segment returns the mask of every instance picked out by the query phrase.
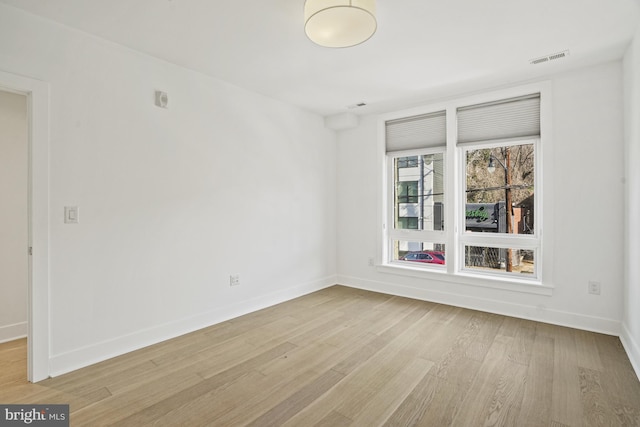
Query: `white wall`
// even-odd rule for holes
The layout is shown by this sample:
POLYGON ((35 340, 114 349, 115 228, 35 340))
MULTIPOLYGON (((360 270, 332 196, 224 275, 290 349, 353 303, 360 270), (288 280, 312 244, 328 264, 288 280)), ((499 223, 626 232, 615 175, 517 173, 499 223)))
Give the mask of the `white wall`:
POLYGON ((324 127, 322 118, 236 87, 4 6, 0 6, 0 69, 50 82, 50 217, 51 374, 57 374, 333 284, 336 276, 335 233, 336 135, 324 127), (63 224, 63 208, 70 205, 80 207, 80 224, 63 224), (169 109, 161 109, 153 105, 155 89, 169 92, 169 109), (240 274, 241 286, 229 288, 229 274, 240 274))
POLYGON ((0 199, 2 208, 0 210, 0 342, 7 341, 27 336, 27 306, 28 272, 27 254, 28 242, 28 211, 27 198, 28 184, 27 175, 28 171, 27 98, 22 95, 0 91, 0 199))
POLYGON ((640 45, 640 26, 624 58, 625 92, 625 152, 626 166, 625 247, 626 262, 625 275, 623 327, 621 338, 631 359, 637 374, 640 378, 640 262, 640 225, 638 221, 640 210, 640 45))
POLYGON ((552 154, 544 166, 554 182, 546 182, 545 203, 552 213, 545 221, 546 241, 553 250, 555 262, 551 268, 554 290, 551 296, 539 295, 389 274, 387 270, 368 266, 368 258, 376 256, 379 227, 380 160, 378 154, 377 116, 363 117, 358 128, 341 132, 338 141, 338 215, 339 281, 344 284, 484 310, 616 334, 620 332, 623 284, 623 213, 621 207, 624 203, 623 176, 623 123, 622 64, 618 61, 555 76, 551 79, 553 119, 553 145, 543 148, 552 154), (588 280, 596 280, 602 283, 601 296, 587 294, 588 280))

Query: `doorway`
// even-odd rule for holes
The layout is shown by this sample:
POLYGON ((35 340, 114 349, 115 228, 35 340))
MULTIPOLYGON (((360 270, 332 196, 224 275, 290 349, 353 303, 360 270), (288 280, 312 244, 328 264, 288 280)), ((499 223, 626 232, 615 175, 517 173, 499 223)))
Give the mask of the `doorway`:
MULTIPOLYGON (((17 341, 27 337, 28 333, 29 245, 28 182, 28 102, 27 95, 0 90, 0 198, 2 205, 0 212, 0 343, 17 341)), ((26 380, 26 362, 23 366, 14 366, 12 370, 22 377, 14 380, 26 380)), ((22 346, 16 347, 26 353, 26 347, 23 339, 22 346)), ((26 355, 17 359, 26 361, 26 355)))
POLYGON ((0 91, 24 97, 19 99, 26 100, 27 142, 27 188, 26 195, 28 210, 26 217, 28 227, 27 250, 27 316, 26 320, 27 338, 27 379, 31 382, 37 382, 49 377, 50 368, 49 304, 49 83, 32 78, 0 71, 0 91))

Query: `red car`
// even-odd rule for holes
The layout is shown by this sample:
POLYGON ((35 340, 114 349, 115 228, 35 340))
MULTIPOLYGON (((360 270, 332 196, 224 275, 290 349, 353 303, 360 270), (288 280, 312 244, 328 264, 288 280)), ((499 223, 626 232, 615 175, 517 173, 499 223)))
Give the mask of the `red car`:
POLYGON ((400 258, 400 260, 427 263, 443 265, 445 264, 445 253, 438 251, 422 251, 420 252, 411 252, 400 258))

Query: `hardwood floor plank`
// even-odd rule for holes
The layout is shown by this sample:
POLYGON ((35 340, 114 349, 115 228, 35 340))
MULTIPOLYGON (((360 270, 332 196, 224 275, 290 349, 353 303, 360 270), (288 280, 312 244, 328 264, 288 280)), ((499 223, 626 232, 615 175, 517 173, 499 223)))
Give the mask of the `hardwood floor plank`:
POLYGON ((378 334, 380 337, 387 341, 394 339, 421 319, 430 312, 433 306, 417 301, 415 301, 407 306, 406 314, 401 317, 396 321, 389 321, 388 327, 378 334))
POLYGON ((378 337, 359 349, 359 350, 337 364, 333 369, 346 375, 348 374, 372 357, 392 340, 402 333, 414 323, 424 316, 429 310, 429 308, 418 305, 412 311, 381 333, 378 337))
POLYGON ((224 345, 230 341, 237 340, 239 335, 246 329, 238 327, 238 323, 224 322, 224 327, 217 328, 213 327, 204 329, 198 334, 194 333, 189 340, 174 343, 171 340, 171 345, 162 346, 152 354, 144 359, 152 360, 156 365, 163 365, 178 364, 182 363, 192 355, 213 348, 224 345))
POLYGON ((511 323, 515 323, 515 327, 512 333, 514 339, 513 344, 510 348, 507 357, 510 361, 528 366, 532 355, 532 350, 536 336, 536 330, 534 325, 527 321, 518 319, 514 322, 509 318, 505 318, 505 323, 511 320, 511 323))
POLYGON ((573 330, 561 327, 554 327, 554 359, 553 380, 552 401, 551 416, 554 421, 569 425, 573 425, 576 420, 583 420, 583 411, 578 366, 578 362, 577 349, 575 343, 573 330))
POLYGON ((594 337, 603 366, 603 371, 600 377, 600 385, 617 423, 622 426, 640 426, 640 383, 635 377, 635 373, 623 350, 622 346, 618 338, 595 334, 594 337))
POLYGON ((192 426, 203 426, 216 425, 217 419, 226 415, 236 406, 236 402, 241 400, 257 386, 264 383, 264 376, 256 371, 250 371, 235 381, 204 393, 167 413, 154 423, 158 425, 175 426, 185 425, 192 426))
MULTIPOLYGON (((428 372, 419 381, 403 401, 389 417, 385 422, 384 426, 394 427, 419 425, 420 421, 425 419, 425 414, 432 405, 442 409, 445 405, 433 405, 437 393, 442 397, 445 381, 435 377, 428 372)), ((450 425, 440 418, 436 420, 430 418, 427 422, 433 425, 450 425)))
POLYGON ((251 422, 276 406, 300 389, 306 386, 318 378, 319 374, 311 369, 294 375, 273 377, 263 375, 253 382, 244 376, 236 381, 227 385, 208 396, 203 396, 199 398, 205 405, 209 403, 207 413, 199 412, 198 424, 210 426, 243 426, 251 422), (232 398, 234 390, 240 391, 241 398, 228 401, 227 397, 232 398), (231 389, 231 395, 226 391, 231 389))
POLYGON ((484 320, 475 316, 473 316, 466 321, 466 325, 449 345, 447 349, 444 353, 437 361, 433 374, 440 378, 445 379, 452 384, 464 387, 469 387, 474 380, 481 364, 477 361, 467 357, 467 352, 477 338, 484 325, 484 320))
POLYGON ((523 398, 519 416, 516 425, 524 427, 541 427, 548 426, 550 423, 552 400, 554 357, 554 340, 548 336, 540 335, 536 335, 531 351, 531 357, 525 385, 523 398))
POLYGON ((333 411, 324 418, 314 425, 314 427, 350 427, 354 422, 336 411, 333 411))
POLYGON ((284 357, 276 359, 263 365, 258 369, 265 374, 264 381, 256 384, 255 389, 261 391, 257 393, 246 394, 242 406, 229 412, 213 421, 212 425, 228 426, 233 425, 244 425, 267 411, 289 396, 298 389, 312 381, 324 372, 332 368, 341 357, 346 357, 374 339, 378 339, 377 335, 365 333, 349 342, 345 342, 342 347, 335 348, 322 342, 317 343, 315 349, 310 346, 294 349, 284 357))
POLYGON ((104 426, 109 425, 128 426, 135 426, 138 419, 136 415, 157 403, 169 398, 202 382, 202 378, 194 374, 186 375, 181 371, 141 385, 127 393, 114 396, 79 409, 71 405, 71 422, 73 426, 104 426))
POLYGON ((497 336, 484 361, 463 403, 454 417, 452 425, 466 426, 473 425, 495 426, 514 425, 508 421, 518 415, 513 412, 520 408, 527 368, 522 365, 506 360, 502 356, 506 354, 513 341, 512 337, 497 336))
MULTIPOLYGON (((360 363, 354 371, 342 372, 346 377, 337 386, 290 420, 286 425, 294 426, 303 425, 313 425, 334 409, 349 419, 354 419, 360 415, 360 411, 367 403, 373 399, 379 389, 383 388, 397 376, 409 363, 418 358, 419 353, 424 343, 416 339, 415 331, 409 330, 392 340, 393 345, 383 345, 376 354, 360 363)), ((420 360, 421 367, 430 366, 431 362, 420 360)), ((342 366, 341 362, 335 366, 342 366)))
POLYGON ((389 382, 378 388, 376 394, 369 399, 359 410, 358 414, 351 414, 346 417, 353 420, 354 425, 365 426, 370 426, 379 425, 390 417, 415 386, 422 377, 427 374, 433 366, 433 362, 418 358, 415 358, 408 363, 389 382))
POLYGON ((55 379, 50 380, 48 384, 51 388, 75 395, 88 395, 98 392, 103 389, 107 389, 109 394, 115 394, 124 389, 130 387, 130 384, 139 382, 148 379, 150 374, 157 366, 151 361, 145 361, 122 370, 113 372, 112 375, 107 375, 98 383, 92 380, 86 381, 90 378, 79 378, 72 382, 67 381, 58 383, 55 379))
POLYGON ((611 409, 606 403, 606 398, 603 393, 603 390, 600 384, 600 376, 598 371, 596 371, 580 367, 579 372, 580 387, 581 391, 584 415, 584 426, 605 426, 610 424, 606 421, 614 419, 611 409))
POLYGON ((329 336, 333 335, 344 329, 348 328, 354 321, 338 312, 331 312, 332 316, 325 317, 324 321, 318 322, 317 320, 308 322, 308 327, 302 328, 293 331, 288 335, 293 335, 288 341, 298 346, 305 346, 321 340, 325 340, 329 336))
POLYGON ((288 420, 341 381, 346 375, 333 370, 329 370, 315 380, 292 395, 247 425, 255 427, 262 427, 279 426, 288 420))
POLYGON ((278 358, 258 368, 260 372, 275 379, 280 379, 277 377, 291 375, 291 372, 303 372, 307 370, 313 370, 320 373, 333 368, 338 360, 343 357, 349 357, 351 351, 357 351, 358 348, 365 346, 372 341, 379 338, 372 334, 367 332, 353 338, 339 347, 320 342, 303 347, 298 347, 287 353, 287 357, 278 358))
POLYGON ((190 373, 196 373, 202 377, 207 378, 226 370, 239 363, 247 360, 264 351, 264 349, 256 347, 241 339, 229 341, 223 344, 211 346, 203 350, 189 355, 186 354, 182 357, 167 364, 158 365, 150 375, 156 374, 161 375, 180 369, 190 373))
POLYGON ((458 411, 470 389, 454 385, 443 379, 434 376, 429 373, 424 377, 385 423, 384 426, 419 426, 423 427, 440 426, 452 426, 454 416, 458 411))
POLYGON ((192 400, 217 388, 225 385, 237 379, 249 371, 269 360, 280 356, 296 347, 292 344, 288 343, 283 344, 268 350, 259 355, 238 364, 228 369, 210 377, 206 378, 190 387, 172 395, 147 407, 120 421, 124 425, 143 425, 158 420, 168 413, 186 404, 192 400))
POLYGON ((422 358, 436 362, 438 362, 449 352, 459 336, 465 330, 459 327, 450 326, 446 327, 437 322, 435 322, 425 329, 420 338, 429 344, 424 347, 420 355, 422 358))
POLYGON ((576 353, 578 366, 588 369, 602 372, 603 366, 598 350, 596 342, 596 334, 585 331, 575 330, 574 333, 574 337, 576 345, 576 353))

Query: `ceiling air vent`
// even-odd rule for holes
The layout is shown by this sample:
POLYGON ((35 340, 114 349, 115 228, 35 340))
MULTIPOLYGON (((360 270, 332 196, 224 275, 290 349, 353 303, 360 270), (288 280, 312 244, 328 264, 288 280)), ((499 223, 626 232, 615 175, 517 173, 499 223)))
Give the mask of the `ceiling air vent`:
POLYGON ((567 56, 569 56, 569 50, 567 50, 560 52, 556 53, 546 56, 530 60, 530 64, 534 65, 551 61, 563 58, 567 56))
POLYGON ((360 102, 355 104, 349 105, 346 107, 349 109, 353 109, 365 106, 367 104, 363 102, 360 102))

